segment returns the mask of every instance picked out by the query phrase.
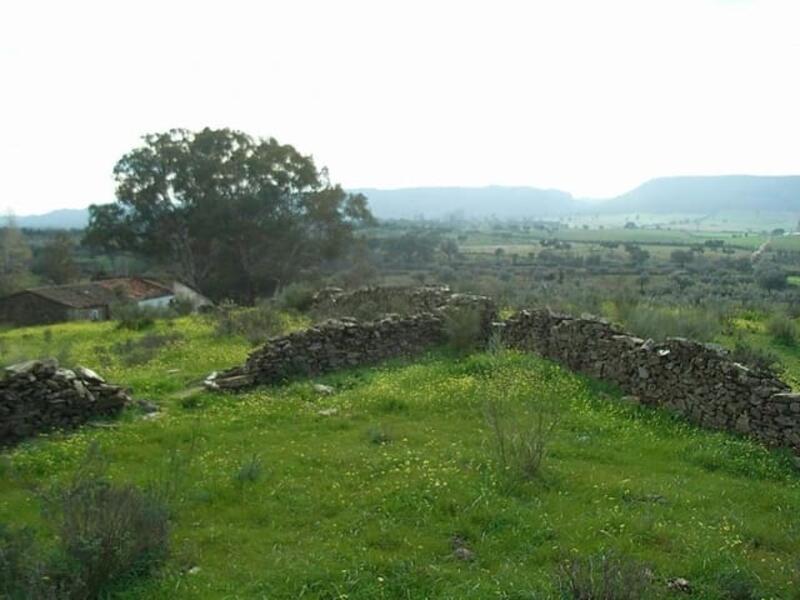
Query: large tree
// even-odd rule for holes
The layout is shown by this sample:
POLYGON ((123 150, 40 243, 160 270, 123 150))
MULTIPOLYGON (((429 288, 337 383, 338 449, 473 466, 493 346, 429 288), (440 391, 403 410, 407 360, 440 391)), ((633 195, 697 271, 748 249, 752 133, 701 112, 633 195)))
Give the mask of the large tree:
POLYGON ((330 183, 326 169, 317 169, 312 158, 272 139, 257 139, 238 131, 205 129, 197 133, 180 129, 144 136, 144 144, 123 156, 114 169, 117 203, 90 207, 90 222, 85 242, 109 251, 131 251, 172 264, 180 277, 212 294, 250 300, 259 294, 268 293, 284 285, 304 269, 341 255, 348 247, 356 227, 373 219, 364 196, 348 194, 341 187, 330 183))

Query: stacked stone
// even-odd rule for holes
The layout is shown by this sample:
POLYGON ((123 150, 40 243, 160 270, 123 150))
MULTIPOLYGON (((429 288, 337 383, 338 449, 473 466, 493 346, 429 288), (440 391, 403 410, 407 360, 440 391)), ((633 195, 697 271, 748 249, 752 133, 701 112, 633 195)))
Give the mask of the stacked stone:
POLYGON ((603 320, 589 317, 577 318, 537 310, 520 312, 506 321, 503 328, 505 343, 511 347, 540 354, 572 369, 615 384, 642 404, 665 407, 704 427, 744 433, 770 445, 791 447, 800 451, 800 396, 789 392, 789 387, 771 374, 750 369, 731 360, 722 348, 679 338, 671 338, 659 344, 627 334, 603 320))
POLYGON ((261 348, 252 353, 244 366, 209 376, 205 385, 212 389, 238 389, 260 384, 278 383, 294 376, 310 376, 356 366, 373 364, 391 358, 417 355, 446 341, 445 325, 449 311, 466 309, 479 311, 481 323, 481 338, 486 339, 491 332, 491 325, 496 317, 496 310, 492 301, 484 296, 452 295, 448 303, 432 312, 423 312, 409 316, 391 315, 375 321, 361 322, 351 319, 328 320, 306 330, 271 339, 261 348))
POLYGON ((104 379, 91 370, 84 367, 73 369, 60 368, 55 358, 38 361, 31 361, 5 368, 5 376, 0 382, 0 445, 12 444, 38 433, 54 429, 72 429, 95 417, 116 415, 131 400, 123 388, 106 383, 104 379))
POLYGON ((344 368, 375 363, 390 358, 418 354, 443 340, 443 316, 430 313, 423 313, 407 317, 392 316, 372 322, 361 323, 351 319, 329 320, 302 331, 269 340, 266 345, 251 354, 244 366, 211 377, 207 382, 211 388, 233 389, 262 384, 279 382, 293 376, 304 375, 315 375, 344 368))
POLYGON ((336 287, 324 288, 315 294, 313 308, 323 313, 330 313, 335 309, 338 314, 347 313, 351 315, 357 313, 359 308, 367 304, 372 304, 382 307, 390 307, 400 302, 408 307, 410 314, 434 311, 448 302, 452 294, 448 286, 431 285, 418 287, 380 286, 364 287, 348 292, 336 287))

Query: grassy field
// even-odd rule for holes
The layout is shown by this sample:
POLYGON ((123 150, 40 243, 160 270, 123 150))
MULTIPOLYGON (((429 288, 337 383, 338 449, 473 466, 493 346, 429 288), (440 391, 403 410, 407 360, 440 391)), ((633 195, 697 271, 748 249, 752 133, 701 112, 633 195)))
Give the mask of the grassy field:
POLYGON ((657 411, 628 406, 612 391, 533 356, 510 353, 461 357, 436 352, 414 363, 399 362, 337 374, 316 380, 335 387, 335 395, 319 396, 308 380, 236 395, 183 392, 209 371, 241 362, 249 348, 242 339, 217 337, 207 322, 187 317, 142 333, 121 332, 109 324, 73 324, 16 330, 1 335, 4 349, 31 356, 57 352, 97 367, 111 379, 133 387, 136 396, 161 403, 160 418, 146 419, 132 410, 109 428, 88 427, 69 435, 53 434, 4 452, 0 476, 0 521, 36 526, 45 544, 51 534, 42 525, 35 489, 66 479, 80 464, 90 445, 101 448, 115 480, 139 483, 167 482, 174 487, 172 553, 159 577, 128 582, 117 598, 560 598, 561 565, 612 551, 653 576, 647 597, 671 597, 665 582, 678 576, 690 580, 695 598, 799 598, 800 580, 800 479, 789 457, 727 435, 701 431, 657 411), (496 444, 485 416, 487 401, 497 402, 510 423, 534 426, 541 415, 555 423, 540 472, 528 480, 500 467, 496 444), (147 357, 119 358, 112 354, 116 344, 135 344, 153 333, 179 335, 147 357), (471 560, 461 560, 454 554, 453 538, 469 550, 471 560))
MULTIPOLYGON (((542 239, 556 239, 578 243, 618 242, 623 243, 676 245, 681 246, 702 244, 707 240, 721 240, 731 246, 755 249, 769 238, 763 235, 701 230, 693 231, 682 229, 653 229, 641 228, 627 229, 622 227, 598 229, 594 228, 586 229, 574 228, 547 231, 533 229, 529 231, 507 231, 503 232, 487 231, 469 233, 462 243, 466 246, 497 245, 524 245, 535 243, 542 239)), ((787 236, 781 239, 788 239, 793 236, 787 236)))

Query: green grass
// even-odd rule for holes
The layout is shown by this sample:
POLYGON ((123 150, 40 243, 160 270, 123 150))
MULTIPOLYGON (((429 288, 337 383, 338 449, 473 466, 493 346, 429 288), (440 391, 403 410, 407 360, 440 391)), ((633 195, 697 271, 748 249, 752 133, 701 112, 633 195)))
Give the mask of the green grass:
POLYGON ((491 245, 518 245, 537 244, 540 239, 550 238, 579 243, 619 242, 624 243, 674 245, 682 247, 687 245, 702 244, 707 240, 721 240, 730 246, 755 249, 768 239, 762 235, 715 231, 701 229, 695 230, 682 229, 678 227, 658 229, 611 227, 600 229, 595 228, 585 229, 572 227, 568 229, 560 229, 550 232, 539 230, 504 232, 482 232, 469 234, 461 244, 468 247, 491 245))
MULTIPOLYGON (((67 365, 83 364, 100 372, 110 380, 120 382, 133 387, 137 394, 158 399, 199 382, 212 371, 227 368, 244 362, 251 347, 244 338, 236 336, 220 336, 216 334, 213 322, 205 318, 195 316, 159 321, 154 326, 143 331, 131 331, 117 328, 114 322, 93 323, 89 322, 75 322, 56 325, 12 329, 0 335, 0 365, 36 358, 55 357, 67 365), (162 337, 169 342, 155 351, 151 359, 131 367, 129 357, 119 349, 127 343, 138 345, 147 338, 162 337)), ((285 329, 295 329, 306 324, 302 318, 283 315, 285 329)))
MULTIPOLYGON (((727 347, 733 348, 738 338, 755 347, 766 349, 778 356, 780 360, 779 368, 781 379, 791 386, 795 390, 800 390, 800 345, 786 345, 773 338, 768 331, 768 325, 771 315, 752 313, 742 315, 732 321, 733 329, 726 335, 721 337, 719 341, 727 347)), ((792 320, 797 326, 797 319, 792 320)))
MULTIPOLYGON (((69 436, 54 433, 5 452, 0 467, 0 520, 40 526, 35 486, 47 486, 70 475, 91 443, 97 443, 108 457, 114 479, 139 483, 168 480, 175 483, 173 553, 161 577, 131 583, 123 598, 535 598, 555 596, 554 573, 563 561, 611 550, 648 564, 656 576, 654 597, 667 596, 665 579, 684 576, 693 584, 695 598, 724 598, 721 577, 742 571, 754 584, 758 597, 795 598, 800 587, 800 480, 789 457, 725 434, 702 431, 658 411, 629 406, 613 391, 531 355, 509 353, 459 358, 436 352, 413 363, 398 361, 380 367, 339 373, 315 380, 334 386, 334 396, 317 396, 308 380, 234 395, 200 393, 187 400, 175 392, 211 370, 241 361, 248 349, 244 340, 215 338, 203 320, 189 318, 168 328, 183 335, 181 342, 161 349, 152 362, 126 367, 114 362, 101 372, 164 405, 162 417, 150 420, 128 413, 112 429, 87 427, 69 436), (485 399, 495 395, 522 408, 558 410, 560 418, 539 478, 526 482, 511 479, 497 469, 484 414, 485 399), (476 559, 468 563, 454 558, 450 539, 457 535, 465 540, 476 559)), ((117 331, 105 323, 52 326, 53 339, 72 339, 74 355, 93 367, 92 349, 135 334, 117 331)), ((12 331, 1 336, 19 351, 41 352, 44 343, 41 328, 12 331)))

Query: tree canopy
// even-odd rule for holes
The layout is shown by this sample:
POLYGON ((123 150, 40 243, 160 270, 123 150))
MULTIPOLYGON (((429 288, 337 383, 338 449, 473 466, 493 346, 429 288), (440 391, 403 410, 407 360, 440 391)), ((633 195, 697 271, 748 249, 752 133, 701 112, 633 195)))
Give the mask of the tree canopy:
POLYGON ((143 137, 143 145, 124 155, 114 168, 117 202, 91 206, 85 243, 109 251, 131 251, 172 265, 176 275, 212 295, 249 300, 287 284, 304 269, 335 258, 347 251, 356 227, 373 221, 364 195, 347 193, 338 185, 331 184, 326 169, 317 169, 312 158, 274 139, 259 139, 235 130, 206 128, 199 132, 176 129, 143 137))

